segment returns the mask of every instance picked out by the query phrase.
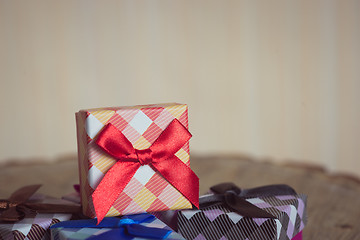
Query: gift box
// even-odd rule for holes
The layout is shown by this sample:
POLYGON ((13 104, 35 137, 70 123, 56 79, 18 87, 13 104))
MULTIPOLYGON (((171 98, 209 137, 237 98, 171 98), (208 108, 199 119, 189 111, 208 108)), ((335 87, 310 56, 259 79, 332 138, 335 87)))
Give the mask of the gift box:
POLYGON ((210 194, 200 197, 200 210, 183 210, 178 212, 177 217, 178 231, 187 239, 206 240, 239 240, 262 239, 277 240, 302 239, 302 231, 307 221, 306 210, 306 205, 307 197, 301 194, 297 194, 293 189, 285 185, 271 185, 258 188, 241 190, 232 184, 221 184, 211 188, 215 194, 210 194))
MULTIPOLYGON (((163 222, 167 224, 172 230, 177 232, 178 230, 178 226, 177 215, 179 211, 180 210, 170 210, 168 211, 158 212, 154 212, 152 213, 155 217, 159 219, 163 222)), ((291 239, 293 240, 302 240, 302 231, 300 231, 296 236, 291 239)), ((224 238, 223 238, 224 240, 226 239, 224 238)), ((201 240, 201 237, 200 238, 201 240)))
MULTIPOLYGON (((167 224, 172 230, 177 232, 178 230, 178 224, 177 215, 179 211, 180 210, 168 210, 170 211, 156 212, 152 212, 152 213, 155 217, 159 219, 163 222, 167 224)), ((300 231, 296 236, 291 239, 293 240, 302 240, 302 231, 300 231)), ((201 237, 200 238, 201 240, 201 237)))
POLYGON ((162 211, 170 209, 188 209, 198 205, 199 180, 190 167, 189 148, 189 140, 191 135, 188 131, 188 112, 187 105, 174 103, 170 104, 149 105, 82 110, 76 113, 81 200, 84 214, 92 218, 97 217, 99 222, 106 216, 114 216, 154 211, 162 211))
POLYGON ((165 224, 150 214, 144 213, 140 214, 123 216, 122 218, 110 217, 104 218, 102 222, 97 225, 97 221, 95 219, 79 220, 67 221, 56 224, 51 227, 51 240, 83 240, 87 239, 100 240, 123 239, 170 239, 174 240, 177 239, 185 239, 180 235, 173 231, 165 224))
POLYGON ((31 185, 19 189, 13 193, 9 199, 5 200, 0 200, 0 240, 50 240, 50 232, 49 228, 52 224, 70 219, 77 214, 81 212, 81 206, 65 200, 55 198, 41 194, 35 193, 40 186, 41 185, 31 185))

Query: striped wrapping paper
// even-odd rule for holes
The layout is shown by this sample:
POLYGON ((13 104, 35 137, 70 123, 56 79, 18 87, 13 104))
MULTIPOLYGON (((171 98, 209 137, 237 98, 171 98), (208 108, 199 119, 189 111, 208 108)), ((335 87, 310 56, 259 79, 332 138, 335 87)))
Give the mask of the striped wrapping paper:
POLYGON ((247 218, 240 215, 221 205, 205 208, 201 210, 183 210, 178 212, 178 230, 187 240, 279 240, 302 239, 301 233, 307 221, 306 210, 306 206, 307 196, 301 195, 291 195, 267 197, 249 198, 245 200, 268 212, 275 216, 275 219, 261 218, 247 218))
MULTIPOLYGON (((92 218, 96 217, 92 198, 92 194, 101 180, 110 168, 116 163, 116 159, 105 153, 100 147, 96 145, 94 140, 98 134, 106 124, 111 123, 131 142, 135 149, 144 149, 149 148, 169 124, 172 120, 177 119, 186 128, 188 128, 188 109, 186 104, 168 104, 150 105, 82 110, 76 113, 78 148, 79 171, 80 179, 80 190, 83 209, 84 214, 92 218)), ((162 211, 172 209, 188 209, 192 207, 190 201, 168 182, 156 171, 147 165, 143 165, 137 171, 133 177, 112 205, 106 216, 114 216, 154 211, 162 211)), ((174 155, 188 166, 190 166, 189 152, 189 144, 188 142, 174 155)))
MULTIPOLYGON (((65 221, 71 219, 72 214, 66 214, 40 213, 32 217, 26 217, 18 222, 12 223, 8 223, 0 222, 0 240, 50 240, 50 231, 49 227, 54 224, 61 221, 65 221)), ((54 198, 40 194, 35 194, 28 200, 35 202, 47 203, 58 204, 74 204, 68 201, 54 198)))

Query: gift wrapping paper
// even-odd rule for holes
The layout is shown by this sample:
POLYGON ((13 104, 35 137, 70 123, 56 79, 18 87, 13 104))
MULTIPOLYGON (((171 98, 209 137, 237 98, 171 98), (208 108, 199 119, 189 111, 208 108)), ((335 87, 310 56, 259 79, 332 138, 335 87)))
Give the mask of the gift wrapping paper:
MULTIPOLYGON (((73 214, 61 213, 39 213, 32 216, 27 216, 21 220, 13 223, 7 222, 0 222, 0 240, 50 240, 50 231, 49 227, 54 224, 58 222, 63 221, 70 220, 73 214)), ((65 200, 53 198, 45 195, 39 194, 34 194, 29 200, 29 202, 56 204, 74 204, 65 200)))
MULTIPOLYGON (((51 227, 51 240, 83 240, 91 238, 94 239, 101 237, 101 239, 105 239, 100 234, 108 233, 115 228, 93 228, 88 227, 80 228, 66 228, 59 226, 58 228, 56 224, 51 227)), ((170 232, 167 236, 163 238, 158 239, 176 240, 185 239, 181 235, 171 230, 168 226, 158 219, 154 217, 154 218, 149 221, 142 223, 138 223, 141 225, 149 228, 153 228, 167 230, 170 232)), ((124 231, 124 236, 113 237, 116 239, 126 239, 131 240, 129 239, 140 240, 147 239, 149 238, 132 236, 124 231)), ((129 215, 121 218, 121 219, 125 219, 133 215, 129 215)), ((69 221, 70 223, 74 221, 69 221)), ((111 218, 115 217, 108 217, 111 218)))
POLYGON ((244 217, 222 205, 208 207, 201 210, 183 210, 178 212, 178 230, 186 239, 197 240, 260 240, 279 240, 302 239, 301 233, 307 221, 306 210, 307 196, 300 194, 298 195, 290 195, 250 198, 245 200, 271 214, 277 218, 254 218, 244 217))
MULTIPOLYGON (((76 113, 80 186, 81 199, 83 208, 83 213, 91 218, 98 217, 97 211, 95 211, 93 194, 101 181, 113 166, 116 165, 117 159, 103 151, 103 149, 98 146, 95 140, 104 127, 110 123, 125 136, 126 139, 130 141, 134 149, 140 150, 149 148, 176 118, 187 130, 188 128, 188 112, 187 105, 174 103, 174 104, 145 105, 139 106, 108 108, 82 110, 76 113)), ((170 183, 157 171, 148 165, 144 164, 139 167, 136 172, 123 190, 118 196, 106 213, 106 216, 114 216, 153 211, 161 211, 171 209, 187 209, 192 208, 192 202, 170 183)), ((186 142, 174 155, 188 167, 190 168, 189 150, 189 142, 186 142)))

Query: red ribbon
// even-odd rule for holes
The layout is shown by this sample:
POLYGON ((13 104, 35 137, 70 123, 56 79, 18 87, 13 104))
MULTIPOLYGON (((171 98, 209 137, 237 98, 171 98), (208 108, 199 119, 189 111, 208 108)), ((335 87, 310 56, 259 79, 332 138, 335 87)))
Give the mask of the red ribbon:
POLYGON ((95 141, 103 150, 118 160, 105 175, 95 190, 92 195, 96 214, 99 224, 119 195, 124 189, 141 165, 148 165, 158 172, 193 204, 198 208, 199 204, 199 180, 195 173, 190 168, 174 155, 191 137, 189 131, 175 118, 148 149, 140 150, 134 148, 129 140, 114 126, 109 122, 100 133, 95 141))

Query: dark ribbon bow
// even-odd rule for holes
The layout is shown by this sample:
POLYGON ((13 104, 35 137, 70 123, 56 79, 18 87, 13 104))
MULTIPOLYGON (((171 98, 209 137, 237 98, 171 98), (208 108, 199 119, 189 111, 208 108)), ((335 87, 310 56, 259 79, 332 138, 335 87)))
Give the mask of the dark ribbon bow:
POLYGON ((29 217, 34 216, 38 213, 81 213, 81 207, 75 205, 57 204, 53 204, 34 202, 28 200, 42 185, 30 185, 21 188, 17 190, 11 195, 9 199, 0 199, 0 221, 9 222, 15 222, 21 220, 27 216, 29 217))
POLYGON ((264 186, 255 188, 245 189, 241 189, 233 183, 222 183, 209 188, 215 195, 206 195, 200 198, 199 204, 201 209, 208 207, 220 205, 224 205, 236 212, 245 217, 258 218, 276 218, 276 217, 262 209, 245 200, 246 198, 267 197, 271 196, 288 195, 297 195, 294 189, 287 185, 281 184, 264 186))
POLYGON ((144 238, 149 239, 166 239, 172 231, 170 230, 145 226, 140 223, 151 223, 156 218, 152 215, 145 213, 143 214, 128 215, 122 218, 110 217, 104 218, 98 225, 96 219, 90 219, 78 220, 66 221, 60 222, 51 226, 51 228, 111 228, 111 230, 98 235, 86 239, 90 240, 97 240, 128 239, 132 239, 136 237, 144 238))

